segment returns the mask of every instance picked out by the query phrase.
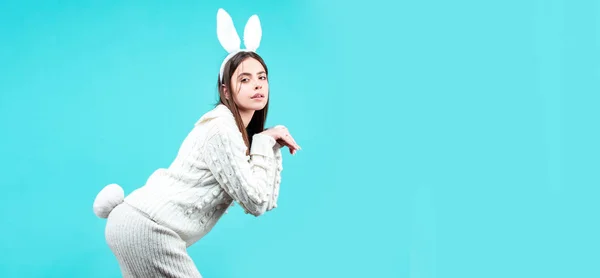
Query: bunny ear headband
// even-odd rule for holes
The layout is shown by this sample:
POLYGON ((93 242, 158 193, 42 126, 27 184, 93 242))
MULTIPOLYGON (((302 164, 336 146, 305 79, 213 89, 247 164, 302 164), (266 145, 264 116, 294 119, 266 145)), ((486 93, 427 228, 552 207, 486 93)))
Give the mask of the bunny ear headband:
POLYGON ((231 17, 224 9, 220 8, 217 14, 217 36, 220 43, 225 50, 229 53, 222 63, 220 69, 219 79, 222 83, 224 67, 228 60, 236 54, 242 51, 248 51, 255 52, 259 46, 262 35, 262 31, 259 19, 257 15, 252 15, 248 20, 245 26, 243 37, 245 49, 240 48, 241 41, 235 28, 231 17))

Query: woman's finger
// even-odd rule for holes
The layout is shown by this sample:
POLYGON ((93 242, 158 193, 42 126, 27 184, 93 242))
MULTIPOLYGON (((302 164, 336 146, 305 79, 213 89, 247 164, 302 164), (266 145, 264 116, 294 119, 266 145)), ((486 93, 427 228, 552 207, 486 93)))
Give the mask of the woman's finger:
POLYGON ((286 135, 294 145, 296 149, 300 150, 301 149, 300 147, 295 140, 291 135, 291 133, 290 135, 288 131, 286 134, 286 135))
POLYGON ((281 141, 282 139, 285 143, 285 145, 292 149, 298 149, 297 145, 293 142, 293 138, 290 138, 292 137, 288 135, 288 133, 283 132, 281 135, 281 141))
POLYGON ((295 147, 288 142, 283 139, 280 139, 276 141, 283 146, 288 147, 290 154, 294 154, 296 150, 295 147))

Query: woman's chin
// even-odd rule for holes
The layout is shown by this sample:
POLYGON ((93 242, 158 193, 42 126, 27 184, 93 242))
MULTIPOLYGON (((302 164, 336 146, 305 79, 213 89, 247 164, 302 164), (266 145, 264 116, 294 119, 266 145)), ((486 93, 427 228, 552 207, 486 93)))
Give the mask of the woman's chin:
POLYGON ((245 105, 245 108, 249 110, 254 110, 256 111, 261 110, 265 108, 267 102, 266 101, 262 101, 258 102, 258 101, 255 103, 251 103, 247 105, 245 105))

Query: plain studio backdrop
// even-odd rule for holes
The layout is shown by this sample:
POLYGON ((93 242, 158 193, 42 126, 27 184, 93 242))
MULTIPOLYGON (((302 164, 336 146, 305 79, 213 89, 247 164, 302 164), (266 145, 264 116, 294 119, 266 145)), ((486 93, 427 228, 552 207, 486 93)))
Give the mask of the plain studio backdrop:
POLYGON ((264 30, 260 50, 271 71, 271 108, 267 125, 286 124, 303 149, 295 157, 285 153, 279 208, 259 218, 244 214, 239 206, 233 207, 207 236, 188 250, 204 277, 408 277, 413 278, 600 277, 600 174, 600 97, 600 5, 598 1, 541 0, 481 1, 316 1, 4 1, 0 6, 0 164, 2 192, 0 196, 0 277, 120 277, 118 265, 104 240, 105 220, 94 216, 91 205, 98 191, 108 183, 120 183, 127 193, 142 185, 155 168, 167 167, 196 120, 217 102, 216 84, 219 65, 226 54, 216 38, 216 9, 228 10, 240 34, 248 17, 258 13, 264 30))

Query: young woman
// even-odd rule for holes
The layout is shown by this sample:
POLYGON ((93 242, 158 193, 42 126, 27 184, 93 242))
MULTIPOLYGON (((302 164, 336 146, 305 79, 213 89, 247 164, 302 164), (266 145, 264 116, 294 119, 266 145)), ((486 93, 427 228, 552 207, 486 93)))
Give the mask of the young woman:
MULTIPOLYGON (((282 164, 281 148, 286 146, 293 155, 300 148, 285 127, 279 126, 264 130, 268 107, 269 93, 268 69, 262 58, 254 50, 232 50, 222 65, 218 83, 220 103, 200 118, 183 142, 175 159, 168 168, 156 170, 148 179, 145 185, 135 190, 125 198, 123 189, 116 184, 108 185, 98 194, 94 203, 94 210, 97 216, 107 219, 105 234, 107 243, 117 259, 124 277, 202 277, 186 250, 210 231, 219 219, 234 202, 239 203, 247 213, 258 216, 276 207, 278 197, 282 164)), ((224 11, 218 10, 222 20, 224 11)))

